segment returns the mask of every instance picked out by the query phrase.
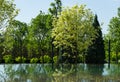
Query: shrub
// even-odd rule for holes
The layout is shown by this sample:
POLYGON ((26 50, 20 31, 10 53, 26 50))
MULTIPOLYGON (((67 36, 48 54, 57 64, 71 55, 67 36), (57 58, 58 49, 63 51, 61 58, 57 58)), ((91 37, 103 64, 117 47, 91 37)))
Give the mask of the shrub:
POLYGON ((41 55, 40 60, 40 62, 49 63, 50 63, 51 59, 48 55, 44 55, 44 57, 43 57, 41 55), (44 58, 44 62, 43 59, 43 58, 44 58))
POLYGON ((13 55, 7 55, 3 56, 3 58, 6 64, 7 63, 13 63, 12 56, 13 55))
POLYGON ((85 61, 83 55, 79 54, 81 55, 78 55, 77 62, 80 63, 84 62, 85 61))
POLYGON ((120 64, 120 60, 118 60, 119 65, 120 64))
POLYGON ((30 63, 37 63, 39 59, 37 58, 32 58, 30 61, 30 63))
POLYGON ((17 56, 19 57, 15 58, 15 61, 19 63, 25 63, 26 59, 26 58, 22 56, 23 57, 17 56))
POLYGON ((40 57, 40 62, 43 63, 43 56, 40 57))
POLYGON ((58 58, 59 57, 55 56, 53 58, 54 63, 57 63, 58 58))
POLYGON ((45 63, 49 63, 51 60, 51 58, 47 55, 44 56, 44 61, 45 63))

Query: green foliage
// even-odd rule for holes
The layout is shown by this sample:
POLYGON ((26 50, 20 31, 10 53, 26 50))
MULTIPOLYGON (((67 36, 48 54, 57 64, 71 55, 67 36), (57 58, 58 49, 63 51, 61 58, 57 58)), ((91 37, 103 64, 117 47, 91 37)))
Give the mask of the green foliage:
POLYGON ((78 48, 80 49, 87 48, 87 47, 93 38, 91 38, 92 36, 95 37, 93 35, 94 31, 92 25, 93 16, 92 12, 88 9, 85 9, 85 6, 81 5, 83 6, 78 7, 80 6, 75 6, 71 8, 66 9, 61 12, 61 14, 58 19, 54 19, 53 25, 54 27, 52 34, 52 37, 54 37, 55 41, 53 42, 56 47, 61 47, 63 46, 65 48, 69 48, 69 47, 73 49, 77 46, 74 44, 78 44, 79 45, 78 48), (82 19, 85 18, 87 19, 82 19))
POLYGON ((3 58, 6 64, 7 63, 13 63, 13 60, 12 55, 7 55, 3 56, 3 58))
POLYGON ((5 39, 4 32, 6 31, 6 27, 7 29, 9 24, 17 15, 19 10, 15 8, 17 7, 16 6, 13 1, 15 0, 0 0, 0 54, 2 59, 3 55, 9 54, 11 53, 6 53, 10 50, 6 51, 5 52, 6 47, 4 47, 8 45, 4 44, 4 37, 5 39))
POLYGON ((55 55, 53 58, 54 63, 57 63, 58 59, 57 55, 56 57, 55 55))
POLYGON ((44 62, 46 63, 50 63, 51 59, 48 55, 44 55, 44 62))
POLYGON ((22 56, 22 57, 19 56, 15 58, 15 61, 19 63, 25 63, 26 59, 26 58, 22 56))
POLYGON ((106 59, 104 60, 108 61, 108 42, 109 38, 108 35, 104 35, 103 39, 104 37, 104 44, 105 54, 106 58, 105 56, 106 59))
POLYGON ((4 36, 0 34, 0 59, 2 59, 2 57, 4 50, 4 43, 3 45, 4 41, 4 36))
POLYGON ((113 51, 111 54, 111 61, 116 61, 116 55, 113 51))
POLYGON ((4 34, 4 42, 5 52, 6 52, 15 56, 20 56, 24 54, 22 53, 26 51, 23 51, 27 49, 26 48, 25 44, 27 43, 26 39, 27 35, 27 24, 26 23, 15 20, 11 21, 9 25, 4 34), (7 52, 8 51, 10 52, 7 52))
POLYGON ((40 57, 40 62, 41 62, 44 63, 42 62, 46 63, 50 63, 51 59, 48 55, 45 55, 40 57))
POLYGON ((120 58, 118 61, 119 65, 120 63, 120 58))
POLYGON ((30 63, 36 63, 40 60, 37 58, 32 58, 30 61, 30 63))
POLYGON ((110 22, 109 27, 109 35, 112 42, 114 46, 113 49, 118 52, 119 50, 120 52, 120 45, 119 47, 120 44, 120 40, 119 42, 120 38, 119 35, 120 37, 120 26, 119 21, 120 23, 120 17, 113 17, 110 22))
POLYGON ((16 15, 17 15, 19 10, 17 10, 15 4, 14 5, 13 0, 0 0, 0 30, 6 27, 9 23, 9 21, 10 23, 12 19, 13 20, 16 15))
POLYGON ((49 8, 49 12, 54 16, 57 17, 58 13, 59 15, 62 10, 62 4, 61 0, 53 0, 56 1, 50 4, 52 7, 53 8, 49 8))
MULTIPOLYGON (((52 16, 52 23, 53 21, 54 16, 55 18, 59 17, 57 16, 60 15, 62 10, 62 4, 61 0, 54 0, 54 2, 53 2, 49 5, 53 8, 49 8, 49 11, 52 16)), ((50 61, 54 62, 53 58, 55 51, 54 53, 55 50, 53 42, 54 38, 52 37, 50 37, 51 43, 51 50, 52 60, 50 61)), ((57 50, 57 54, 59 55, 59 48, 55 49, 57 50)), ((52 33, 52 28, 50 31, 50 36, 52 33)), ((53 28, 55 28, 51 25, 53 24, 49 25, 53 28)))
POLYGON ((120 53, 116 54, 115 52, 111 52, 111 61, 118 61, 120 59, 120 53), (118 57, 118 60, 117 59, 118 57))
MULTIPOLYGON (((118 56, 120 51, 120 8, 118 8, 118 16, 113 17, 110 21, 109 25, 108 34, 106 35, 108 37, 107 40, 110 39, 111 44, 110 45, 111 45, 111 51, 112 53, 115 53, 115 54, 111 54, 113 58, 113 60, 115 60, 118 61, 119 60, 119 56, 118 56), (115 56, 117 57, 115 58, 115 56), (115 55, 115 54, 117 54, 115 55)), ((107 43, 106 45, 108 45, 107 43)))
POLYGON ((49 54, 51 49, 50 44, 51 32, 50 32, 52 28, 52 16, 48 14, 46 14, 42 12, 40 12, 40 14, 33 19, 32 20, 30 25, 29 27, 26 23, 18 21, 19 20, 12 20, 9 24, 9 25, 4 33, 4 35, 1 35, 1 41, 2 39, 4 40, 1 44, 0 42, 0 47, 4 48, 4 53, 2 49, 1 48, 1 52, 4 56, 4 54, 11 54, 15 56, 15 57, 20 56, 24 56, 24 54, 30 57, 34 57, 35 56, 38 55, 42 55, 44 53, 49 54), (33 54, 35 55, 33 56, 33 54), (49 52, 46 52, 47 51, 49 52))
POLYGON ((99 22, 97 18, 97 15, 95 15, 93 24, 93 28, 95 28, 97 36, 92 42, 94 43, 88 47, 86 55, 86 63, 98 63, 96 64, 100 63, 101 63, 101 64, 105 62, 105 56, 104 43, 102 36, 102 33, 99 22))
POLYGON ((51 15, 47 14, 46 14, 41 11, 36 17, 32 19, 31 24, 28 28, 28 34, 27 39, 28 41, 27 46, 28 54, 30 57, 34 54, 35 55, 41 55, 39 54, 43 55, 40 53, 45 53, 46 50, 50 51, 48 50, 49 46, 49 40, 50 42, 49 38, 50 36, 49 31, 51 28, 50 24, 51 22, 51 15))
MULTIPOLYGON (((54 0, 55 2, 50 4, 52 8, 49 9, 50 14, 45 14, 45 13, 41 11, 36 17, 32 19, 29 25, 29 27, 26 23, 15 20, 14 21, 14 17, 18 14, 18 11, 13 3, 14 0, 1 0, 0 3, 0 10, 3 12, 0 12, 0 29, 5 26, 6 27, 7 25, 7 27, 3 34, 0 33, 0 56, 2 56, 6 54, 11 54, 16 57, 18 58, 14 59, 18 62, 23 62, 27 59, 25 59, 18 56, 31 57, 29 58, 36 57, 40 57, 40 61, 46 63, 51 62, 50 54, 52 53, 52 56, 54 56, 53 52, 59 55, 58 53, 60 50, 62 56, 60 57, 69 57, 65 59, 71 59, 68 61, 71 61, 73 59, 82 60, 83 62, 82 57, 84 56, 76 56, 86 50, 92 43, 92 42, 96 36, 97 35, 95 30, 92 25, 94 16, 90 9, 88 9, 84 6, 86 5, 77 6, 77 5, 71 8, 64 8, 62 12, 62 4, 61 0, 54 0), (56 49, 52 48, 54 47, 55 45, 56 49), (64 53, 65 54, 67 55, 64 56, 64 53), (58 51, 56 50, 59 49, 58 51), (46 54, 48 55, 43 55, 46 54), (52 37, 51 35, 52 33, 52 37)), ((54 59, 54 63, 55 62, 63 58, 56 58, 59 57, 61 56, 55 56, 53 59, 54 59)), ((30 60, 30 62, 34 62, 39 61, 35 58, 34 58, 30 60)), ((119 49, 119 48, 120 47, 116 48, 119 49)), ((6 59, 7 61, 7 56, 6 59)))
POLYGON ((84 62, 84 58, 83 55, 85 54, 81 55, 82 54, 78 55, 77 61, 80 63, 82 62, 83 63, 84 62))
POLYGON ((54 28, 53 28, 52 32, 52 36, 54 39, 54 41, 53 42, 56 48, 62 48, 64 52, 71 55, 71 57, 84 50, 87 49, 88 46, 91 45, 92 41, 96 36, 95 34, 96 32, 92 25, 93 19, 93 13, 89 10, 91 9, 87 9, 86 10, 85 5, 77 6, 77 5, 70 8, 66 8, 62 11, 60 16, 58 18, 54 18, 53 23, 54 28))
POLYGON ((41 56, 40 58, 40 62, 43 63, 44 61, 44 56, 41 56))

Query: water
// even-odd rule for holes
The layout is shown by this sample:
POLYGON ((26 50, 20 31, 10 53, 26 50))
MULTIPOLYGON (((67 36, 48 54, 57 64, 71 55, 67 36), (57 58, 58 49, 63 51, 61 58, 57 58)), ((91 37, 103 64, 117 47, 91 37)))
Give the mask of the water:
POLYGON ((54 69, 53 69, 51 64, 1 64, 0 67, 0 82, 120 82, 120 65, 112 64, 111 65, 109 69, 107 64, 101 65, 85 64, 69 65, 62 65, 55 67, 54 65, 54 69))

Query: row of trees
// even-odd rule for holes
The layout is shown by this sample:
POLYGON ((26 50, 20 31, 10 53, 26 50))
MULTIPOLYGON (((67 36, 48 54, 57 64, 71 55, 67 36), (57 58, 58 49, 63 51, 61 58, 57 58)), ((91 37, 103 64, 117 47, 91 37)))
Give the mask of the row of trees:
MULTIPOLYGON (((47 56, 51 57, 51 62, 53 62, 53 56, 57 56, 57 62, 70 63, 74 63, 86 61, 84 62, 89 63, 104 63, 105 61, 104 40, 103 42, 102 34, 99 22, 98 23, 97 15, 94 15, 91 10, 86 8, 85 5, 77 6, 77 5, 70 8, 66 8, 62 9, 62 4, 61 0, 55 0, 55 2, 51 4, 51 8, 49 8, 49 13, 47 14, 41 11, 40 12, 36 17, 31 20, 30 24, 27 24, 23 22, 16 20, 14 20, 14 18, 18 13, 18 11, 12 1, 9 1, 3 0, 3 3, 1 0, 0 4, 1 8, 5 8, 3 7, 2 6, 3 5, 10 5, 9 7, 5 7, 6 8, 2 10, 5 12, 1 12, 4 14, 0 14, 0 17, 1 29, 4 29, 0 34, 0 56, 1 60, 5 55, 12 55, 13 58, 20 56, 20 57, 24 57, 28 59, 35 57, 39 58, 39 57, 45 57, 43 56, 45 55, 49 55, 47 56), (1 18, 5 16, 7 15, 8 18, 4 19, 1 18), (6 23, 6 19, 7 21, 8 19, 7 24, 6 23), (5 29, 4 26, 4 25, 6 25, 5 29), (9 13, 6 12, 10 11, 9 12, 9 13)), ((43 62, 44 60, 44 58, 43 58, 43 62)))
MULTIPOLYGON (((118 63, 120 59, 120 40, 119 42, 120 38, 120 8, 118 8, 118 12, 117 16, 113 17, 110 21, 109 25, 108 34, 106 34, 104 38, 105 40, 105 44, 108 44, 108 39, 110 42, 110 47, 111 51, 110 49, 111 55, 111 61, 116 61, 116 63, 118 63)), ((106 49, 109 47, 106 45, 105 48, 106 49)), ((106 56, 108 56, 107 52, 106 51, 106 56)), ((107 58, 108 60, 108 57, 107 58)))

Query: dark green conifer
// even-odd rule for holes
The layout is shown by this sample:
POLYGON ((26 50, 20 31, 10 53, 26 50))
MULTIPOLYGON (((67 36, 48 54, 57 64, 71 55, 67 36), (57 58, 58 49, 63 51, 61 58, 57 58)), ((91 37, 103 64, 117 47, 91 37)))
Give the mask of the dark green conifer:
POLYGON ((98 63, 96 64, 100 63, 104 63, 105 57, 104 45, 103 36, 102 38, 102 33, 99 22, 98 21, 97 15, 95 15, 93 23, 93 27, 94 27, 96 31, 97 29, 97 37, 93 40, 93 44, 92 45, 88 47, 86 55, 86 63, 98 63))

